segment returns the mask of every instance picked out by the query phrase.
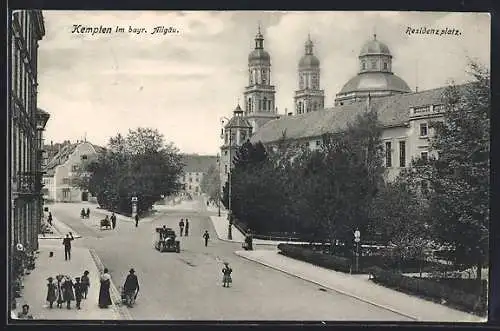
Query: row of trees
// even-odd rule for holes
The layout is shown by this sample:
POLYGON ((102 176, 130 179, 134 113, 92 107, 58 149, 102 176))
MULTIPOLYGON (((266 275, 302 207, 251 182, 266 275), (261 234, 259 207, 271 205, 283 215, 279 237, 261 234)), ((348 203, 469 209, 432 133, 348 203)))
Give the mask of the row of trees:
POLYGON ((134 196, 138 198, 137 208, 139 213, 149 210, 154 203, 167 196, 177 193, 181 188, 178 178, 182 173, 183 165, 177 149, 171 144, 165 144, 163 135, 156 130, 148 128, 139 128, 135 130, 130 130, 125 137, 119 134, 111 138, 105 152, 100 154, 96 160, 92 160, 80 170, 72 181, 76 186, 86 189, 97 197, 97 201, 101 207, 127 214, 131 214, 131 198, 134 196))
MULTIPOLYGON (((237 153, 232 174, 232 210, 235 217, 256 232, 297 232, 312 240, 327 239, 331 242, 339 240, 351 246, 353 240, 353 230, 360 229, 364 241, 375 241, 393 246, 400 257, 415 257, 431 246, 448 247, 456 264, 466 267, 477 265, 480 277, 480 266, 486 264, 488 253, 489 193, 489 153, 490 83, 489 72, 472 63, 473 83, 447 88, 444 98, 445 108, 444 121, 430 123, 435 133, 430 143, 431 155, 428 159, 415 159, 394 182, 387 182, 384 177, 383 156, 380 127, 378 123, 376 110, 370 110, 357 118, 342 134, 323 136, 323 147, 315 151, 286 142, 285 136, 277 146, 266 150, 262 144, 244 144, 237 153)), ((223 205, 228 206, 228 188, 226 183, 223 194, 223 205)))

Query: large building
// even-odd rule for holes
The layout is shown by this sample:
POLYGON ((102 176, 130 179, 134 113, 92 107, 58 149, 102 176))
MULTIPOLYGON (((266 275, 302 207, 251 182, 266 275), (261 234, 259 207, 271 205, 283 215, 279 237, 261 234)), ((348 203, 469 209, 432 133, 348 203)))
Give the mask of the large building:
POLYGON ((10 145, 9 153, 10 165, 9 174, 10 182, 11 204, 9 222, 10 229, 9 238, 9 257, 11 262, 10 266, 9 281, 11 285, 11 300, 13 296, 13 284, 16 278, 22 275, 22 270, 14 263, 19 244, 23 246, 25 252, 30 252, 38 249, 38 234, 40 230, 43 204, 41 193, 42 186, 43 138, 42 134, 50 115, 37 107, 37 90, 38 84, 37 73, 38 43, 45 34, 44 22, 41 10, 14 10, 11 15, 10 34, 10 61, 9 72, 10 76, 9 103, 9 120, 8 133, 10 145))
MULTIPOLYGON (((260 142, 270 148, 285 136, 287 141, 305 145, 312 149, 319 147, 325 134, 337 133, 346 129, 348 124, 356 120, 357 115, 372 109, 377 111, 379 119, 384 129, 382 135, 385 151, 386 178, 390 181, 394 179, 402 168, 407 167, 414 157, 429 157, 429 139, 433 134, 429 127, 430 122, 441 119, 444 111, 443 96, 444 88, 441 88, 413 93, 406 82, 392 72, 392 56, 389 48, 374 35, 372 39, 367 41, 362 47, 358 57, 360 71, 347 82, 336 96, 333 107, 324 107, 324 91, 320 89, 320 62, 313 53, 313 44, 309 36, 305 44, 305 53, 299 61, 298 68, 298 89, 294 95, 295 114, 278 115, 275 119, 268 117, 265 122, 256 125, 246 110, 243 116, 237 108, 231 121, 237 121, 238 125, 231 125, 234 137, 230 145, 228 141, 228 127, 221 148, 223 168, 221 172, 222 186, 228 180, 227 169, 230 169, 230 160, 234 158, 235 150, 246 140, 235 138, 241 132, 245 133, 247 125, 251 127, 252 136, 249 140, 253 143, 260 142)), ((270 64, 270 57, 267 52, 261 57, 270 64)), ((264 40, 259 30, 256 40, 264 40)), ((255 50, 249 55, 253 60, 255 50)))
POLYGON ((184 172, 180 179, 180 183, 183 185, 183 191, 191 196, 201 195, 202 191, 201 184, 203 177, 207 172, 210 167, 217 167, 217 157, 208 155, 184 154, 181 159, 184 165, 183 172, 184 172))
POLYGON ((93 199, 87 190, 82 190, 74 185, 73 181, 75 177, 80 175, 81 170, 91 161, 97 158, 99 153, 103 151, 103 148, 86 141, 79 141, 75 143, 64 144, 57 153, 48 163, 46 167, 43 182, 45 187, 43 191, 44 197, 47 201, 60 202, 74 202, 89 201, 93 199))

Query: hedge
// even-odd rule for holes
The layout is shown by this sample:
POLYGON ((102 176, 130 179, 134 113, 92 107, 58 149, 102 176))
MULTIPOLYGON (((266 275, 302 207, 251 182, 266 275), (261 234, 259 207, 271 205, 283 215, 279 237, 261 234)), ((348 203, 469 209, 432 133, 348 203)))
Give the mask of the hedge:
MULTIPOLYGON (((487 308, 486 295, 473 294, 454 288, 442 283, 438 280, 410 277, 376 267, 371 267, 370 271, 373 281, 380 284, 405 293, 421 296, 439 303, 444 300, 446 305, 456 309, 476 314, 481 316, 485 316, 487 312, 487 308)), ((486 291, 481 292, 486 293, 486 291)))

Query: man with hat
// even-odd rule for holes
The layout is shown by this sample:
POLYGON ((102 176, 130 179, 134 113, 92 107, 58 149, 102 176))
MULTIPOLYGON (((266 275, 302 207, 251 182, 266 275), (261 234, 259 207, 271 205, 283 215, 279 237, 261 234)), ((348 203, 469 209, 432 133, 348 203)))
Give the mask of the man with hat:
POLYGON ((84 290, 83 285, 80 281, 80 277, 77 277, 75 278, 74 291, 76 303, 76 307, 77 309, 81 309, 80 305, 83 297, 83 294, 84 290))
POLYGON ((33 317, 30 313, 29 315, 29 306, 28 304, 24 304, 22 307, 22 310, 23 311, 19 312, 18 317, 20 319, 33 319, 33 317))
POLYGON ((229 284, 232 283, 232 279, 231 276, 232 270, 229 266, 229 264, 228 262, 224 262, 224 268, 222 269, 223 277, 223 287, 229 287, 229 284))
POLYGON ((139 285, 137 276, 135 275, 135 271, 132 267, 129 271, 129 275, 127 275, 126 280, 123 287, 125 293, 127 304, 128 307, 132 307, 132 305, 136 298, 139 290, 139 285))

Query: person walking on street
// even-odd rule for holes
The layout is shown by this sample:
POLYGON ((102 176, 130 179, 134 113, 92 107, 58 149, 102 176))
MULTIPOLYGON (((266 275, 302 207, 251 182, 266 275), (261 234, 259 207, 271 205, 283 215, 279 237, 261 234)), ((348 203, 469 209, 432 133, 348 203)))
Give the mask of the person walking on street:
POLYGON ((48 220, 49 225, 53 226, 52 225, 52 219, 53 221, 51 212, 49 212, 47 222, 48 220))
POLYGON ((62 281, 63 277, 62 275, 58 275, 57 277, 56 275, 57 282, 57 286, 56 284, 57 290, 57 308, 62 308, 62 303, 64 302, 63 297, 63 292, 62 281))
POLYGON ((111 218, 112 225, 112 229, 115 229, 116 225, 116 216, 113 211, 111 218))
POLYGON ((65 236, 67 237, 63 239, 63 243, 65 251, 65 260, 71 260, 71 241, 75 240, 74 239, 71 231, 70 233, 65 236))
POLYGON ((229 284, 232 283, 232 279, 231 276, 232 270, 229 266, 229 264, 228 262, 224 262, 224 266, 225 265, 222 270, 223 276, 223 287, 229 287, 229 284))
POLYGON ((89 272, 88 270, 85 270, 81 278, 82 290, 83 298, 86 299, 87 297, 89 286, 90 288, 89 272))
POLYGON ((180 232, 180 236, 183 236, 184 225, 184 221, 181 217, 181 219, 179 223, 180 232))
POLYGON ((137 276, 135 275, 135 271, 132 267, 129 271, 129 275, 127 275, 123 288, 125 293, 125 295, 127 302, 127 306, 131 308, 137 296, 137 294, 139 290, 139 285, 137 276))
POLYGON ((67 305, 67 309, 71 309, 71 301, 75 300, 75 296, 73 291, 74 285, 70 277, 66 275, 66 279, 62 285, 63 295, 63 300, 67 305))
POLYGON ((82 208, 81 213, 81 217, 83 220, 86 216, 86 213, 84 208, 82 208))
POLYGON ((47 288, 47 292, 46 301, 50 302, 49 303, 49 307, 52 308, 53 308, 53 303, 57 300, 57 296, 56 292, 57 290, 57 286, 53 283, 53 279, 54 278, 50 277, 46 280, 48 280, 47 288))
POLYGON ((108 308, 108 306, 112 304, 112 302, 110 296, 110 291, 111 277, 108 272, 108 268, 104 268, 104 272, 102 276, 101 277, 100 283, 100 287, 98 303, 100 308, 108 308))
POLYGON ((205 241, 205 247, 207 247, 208 241, 210 237, 208 232, 206 229, 205 232, 203 235, 203 237, 205 241))
POLYGON ((185 228, 185 236, 188 236, 189 232, 189 222, 187 218, 186 217, 185 228))
POLYGON ((74 291, 76 303, 76 307, 77 309, 81 309, 81 307, 80 305, 82 300, 83 294, 83 285, 80 281, 80 277, 77 277, 75 278, 74 291))
POLYGON ((137 213, 135 216, 135 227, 138 227, 139 217, 137 213))
POLYGON ((87 208, 86 213, 86 217, 89 218, 90 216, 90 210, 91 209, 87 208))

